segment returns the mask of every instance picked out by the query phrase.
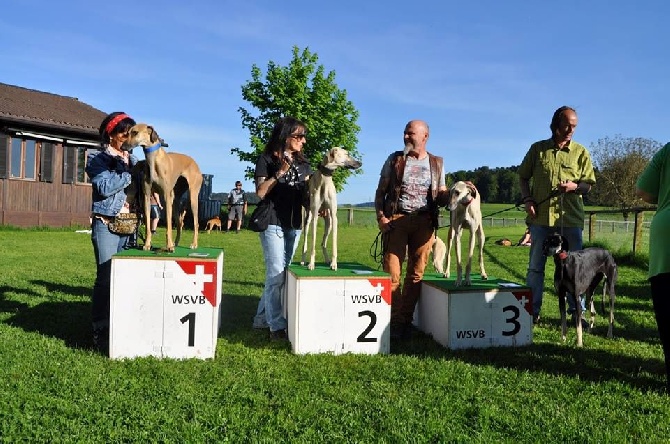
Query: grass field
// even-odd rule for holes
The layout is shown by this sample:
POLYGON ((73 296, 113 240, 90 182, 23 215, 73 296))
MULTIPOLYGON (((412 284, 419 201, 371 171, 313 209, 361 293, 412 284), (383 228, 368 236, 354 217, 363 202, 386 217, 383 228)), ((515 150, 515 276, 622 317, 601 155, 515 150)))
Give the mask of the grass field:
MULTIPOLYGON (((419 332, 408 343, 392 344, 391 355, 367 356, 293 355, 287 342, 269 342, 266 333, 251 329, 251 322, 262 287, 264 269, 257 233, 243 231, 240 235, 216 233, 201 235, 201 246, 222 247, 225 252, 222 316, 216 358, 208 361, 141 359, 114 362, 92 351, 89 330, 90 295, 95 272, 90 236, 65 230, 0 230, 0 442, 561 442, 670 442, 670 403, 665 388, 663 360, 650 301, 644 258, 618 253, 619 279, 614 339, 605 339, 606 325, 601 316, 593 334, 584 334, 585 348, 576 349, 574 329, 569 330, 567 343, 560 340, 557 301, 552 291, 546 293, 542 321, 534 330, 533 346, 453 351, 444 348, 419 332)), ((520 282, 524 280, 528 250, 521 247, 501 247, 493 243, 502 236, 515 240, 521 235, 518 227, 487 229, 486 266, 490 275, 520 282)), ((340 226, 340 260, 377 267, 369 253, 377 229, 363 226, 340 226)), ((547 264, 548 290, 553 265, 547 264)))

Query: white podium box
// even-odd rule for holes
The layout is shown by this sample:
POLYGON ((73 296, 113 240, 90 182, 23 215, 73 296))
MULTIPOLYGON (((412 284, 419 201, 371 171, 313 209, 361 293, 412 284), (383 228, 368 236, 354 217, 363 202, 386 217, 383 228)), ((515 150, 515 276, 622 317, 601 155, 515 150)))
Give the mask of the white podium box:
POLYGON ((183 247, 177 247, 174 253, 159 253, 155 251, 127 250, 112 256, 110 298, 110 333, 109 356, 114 359, 149 356, 173 358, 198 358, 205 359, 214 357, 220 321, 219 311, 221 299, 223 264, 223 250, 213 248, 201 248, 193 250, 183 247))
POLYGON ((464 287, 455 287, 454 278, 446 279, 439 274, 425 274, 422 283, 421 295, 414 316, 414 323, 419 329, 432 336, 437 342, 450 349, 499 347, 504 346, 524 346, 532 343, 532 299, 530 287, 490 277, 483 281, 479 275, 472 275, 472 286, 464 287))
POLYGON ((346 353, 367 354, 388 354, 390 349, 390 320, 391 306, 390 275, 356 263, 338 263, 338 271, 333 271, 325 264, 317 264, 316 269, 311 271, 297 263, 289 266, 286 279, 285 291, 289 341, 291 342, 293 352, 297 354, 316 353, 332 353, 337 355, 346 353))

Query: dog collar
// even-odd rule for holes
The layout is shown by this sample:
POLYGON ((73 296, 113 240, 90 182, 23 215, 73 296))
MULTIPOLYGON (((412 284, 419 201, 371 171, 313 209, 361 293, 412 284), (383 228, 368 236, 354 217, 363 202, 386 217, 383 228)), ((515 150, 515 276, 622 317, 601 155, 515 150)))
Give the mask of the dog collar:
POLYGON ((320 165, 318 169, 324 176, 332 176, 334 172, 334 170, 329 169, 326 167, 322 165, 320 165))
POLYGON ((162 143, 161 145, 160 139, 156 144, 149 147, 143 147, 143 150, 145 154, 148 154, 157 150, 161 147, 162 143))
POLYGON ((561 250, 558 254, 558 255, 561 260, 565 260, 568 256, 568 252, 564 250, 561 250))

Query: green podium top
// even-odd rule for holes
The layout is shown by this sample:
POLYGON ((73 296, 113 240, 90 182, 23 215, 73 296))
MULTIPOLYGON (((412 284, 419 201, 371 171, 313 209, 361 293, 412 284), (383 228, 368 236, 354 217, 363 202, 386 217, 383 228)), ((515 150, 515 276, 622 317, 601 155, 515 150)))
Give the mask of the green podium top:
POLYGON ((340 278, 371 278, 388 277, 389 275, 383 271, 379 271, 359 263, 349 262, 338 262, 338 269, 335 271, 331 270, 329 264, 321 263, 315 263, 315 270, 309 270, 306 265, 301 265, 297 262, 293 262, 288 268, 291 273, 300 278, 331 278, 335 277, 340 278))
POLYGON ((208 260, 217 259, 219 255, 223 254, 223 249, 215 248, 204 248, 191 249, 187 247, 181 247, 177 246, 172 254, 161 248, 156 248, 149 251, 145 251, 141 249, 130 249, 122 251, 113 255, 113 258, 134 258, 155 259, 159 258, 164 259, 189 259, 208 260))
POLYGON ((502 289, 513 290, 525 290, 530 288, 524 284, 520 284, 506 280, 490 276, 486 280, 482 280, 480 274, 471 274, 472 285, 468 286, 455 286, 455 273, 449 278, 444 278, 442 274, 438 273, 426 273, 423 277, 422 282, 447 291, 470 292, 468 291, 480 292, 490 290, 498 290, 502 289))

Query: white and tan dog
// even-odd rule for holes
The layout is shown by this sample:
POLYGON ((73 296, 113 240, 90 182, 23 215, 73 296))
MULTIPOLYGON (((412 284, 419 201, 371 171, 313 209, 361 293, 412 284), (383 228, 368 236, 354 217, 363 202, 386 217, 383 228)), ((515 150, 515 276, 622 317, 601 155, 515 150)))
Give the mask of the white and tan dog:
POLYGON ((434 258, 433 263, 435 269, 446 277, 450 277, 450 259, 452 247, 455 240, 456 246, 457 275, 455 285, 459 286, 463 284, 467 286, 471 285, 471 265, 476 239, 479 239, 479 265, 482 279, 487 279, 483 258, 483 249, 485 238, 482 223, 480 196, 476 188, 472 183, 460 181, 454 184, 450 190, 449 202, 447 207, 450 211, 450 224, 446 248, 442 240, 437 237, 433 249, 434 258), (470 232, 470 238, 467 262, 464 281, 462 272, 461 239, 463 228, 468 228, 470 232), (442 266, 446 255, 446 269, 442 266))
POLYGON ((333 178, 334 171, 338 168, 356 169, 361 167, 361 162, 351 157, 347 151, 340 147, 333 147, 325 155, 318 169, 310 178, 308 183, 309 197, 309 206, 303 227, 304 237, 302 259, 301 264, 305 265, 308 248, 308 243, 311 225, 311 248, 308 269, 312 271, 315 267, 316 245, 316 231, 319 213, 323 214, 325 223, 324 233, 321 245, 325 262, 330 264, 331 270, 337 270, 337 194, 333 178), (332 230, 332 256, 328 255, 327 240, 332 230))
MULTIPOLYGON (((195 249, 198 244, 198 197, 203 179, 202 173, 194 160, 187 155, 176 153, 168 153, 162 148, 163 142, 152 126, 140 122, 130 129, 128 138, 121 149, 130 150, 138 146, 142 146, 146 159, 142 184, 144 199, 145 221, 150 221, 150 199, 152 187, 159 192, 164 202, 173 204, 166 204, 166 222, 167 226, 166 243, 167 251, 172 252, 180 240, 186 208, 182 206, 180 199, 184 192, 188 189, 190 205, 193 216, 194 235, 190 248, 195 249), (172 240, 172 230, 173 216, 177 227, 177 234, 174 244, 172 240)), ((151 250, 152 231, 147 230, 145 243, 142 249, 151 250)))

